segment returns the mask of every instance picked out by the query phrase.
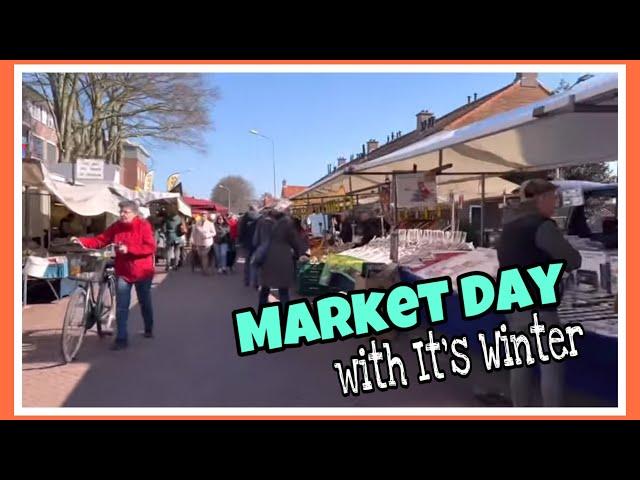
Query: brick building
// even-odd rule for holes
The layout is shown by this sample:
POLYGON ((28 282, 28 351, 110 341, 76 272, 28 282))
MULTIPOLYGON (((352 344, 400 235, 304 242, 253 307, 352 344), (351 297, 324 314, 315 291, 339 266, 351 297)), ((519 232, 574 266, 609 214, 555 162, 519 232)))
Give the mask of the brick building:
POLYGON ((135 190, 144 188, 144 183, 145 177, 148 172, 148 163, 150 156, 148 152, 142 146, 129 141, 124 141, 124 153, 121 168, 121 183, 128 188, 135 190))
POLYGON ((299 186, 287 185, 286 180, 283 180, 282 183, 281 198, 288 199, 295 195, 304 191, 307 187, 303 186, 299 186))
POLYGON ((56 164, 59 158, 58 151, 58 139, 55 127, 55 123, 54 117, 50 110, 45 98, 38 92, 30 87, 24 86, 22 90, 22 158, 32 158, 42 161, 48 165, 56 164))
POLYGON ((354 156, 348 161, 342 157, 338 159, 337 165, 329 170, 328 175, 345 168, 381 157, 419 141, 429 136, 444 130, 453 130, 498 114, 503 113, 546 98, 551 95, 551 91, 547 89, 539 82, 537 73, 517 73, 511 83, 497 90, 478 98, 476 93, 467 97, 467 103, 438 118, 431 112, 427 110, 422 110, 416 114, 416 126, 414 130, 405 134, 398 132, 391 133, 384 144, 372 138, 362 147, 362 152, 354 156))

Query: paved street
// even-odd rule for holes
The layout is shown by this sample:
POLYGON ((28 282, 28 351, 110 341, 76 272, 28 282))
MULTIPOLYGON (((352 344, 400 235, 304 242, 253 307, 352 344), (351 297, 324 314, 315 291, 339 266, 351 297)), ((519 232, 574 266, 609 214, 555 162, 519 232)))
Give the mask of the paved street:
POLYGON ((99 339, 93 332, 86 338, 77 360, 69 365, 62 365, 59 346, 61 324, 67 300, 55 304, 30 306, 24 311, 23 356, 23 407, 158 407, 281 406, 482 406, 473 395, 474 388, 504 383, 504 375, 476 377, 464 380, 449 376, 444 383, 417 384, 418 363, 409 345, 409 339, 420 335, 420 330, 401 334, 393 342, 393 350, 404 358, 410 385, 408 389, 373 393, 345 398, 340 394, 337 375, 332 367, 333 359, 348 360, 364 341, 360 339, 303 347, 271 354, 260 353, 240 358, 236 352, 231 311, 257 303, 257 293, 243 286, 241 273, 208 277, 187 270, 157 275, 153 291, 156 327, 154 340, 141 337, 142 321, 138 306, 134 304, 130 317, 130 349, 114 353, 108 349, 111 339, 99 339))

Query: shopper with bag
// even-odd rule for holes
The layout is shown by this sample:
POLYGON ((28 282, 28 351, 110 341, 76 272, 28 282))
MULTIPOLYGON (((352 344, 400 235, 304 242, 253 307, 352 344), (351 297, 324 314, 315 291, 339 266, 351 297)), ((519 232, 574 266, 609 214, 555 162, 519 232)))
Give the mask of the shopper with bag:
POLYGON ((259 305, 267 304, 271 288, 277 288, 279 293, 279 301, 285 304, 290 300, 289 289, 295 286, 294 258, 299 258, 304 261, 307 257, 303 257, 305 250, 293 221, 289 214, 290 200, 281 200, 268 215, 264 216, 258 223, 254 240, 255 250, 253 256, 253 265, 259 268, 258 278, 260 287, 259 300, 259 305))

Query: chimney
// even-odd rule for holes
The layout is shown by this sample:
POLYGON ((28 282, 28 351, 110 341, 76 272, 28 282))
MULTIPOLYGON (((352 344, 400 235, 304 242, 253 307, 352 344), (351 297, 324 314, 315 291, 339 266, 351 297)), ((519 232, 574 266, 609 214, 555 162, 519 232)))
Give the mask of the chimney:
POLYGON ((373 150, 377 149, 379 145, 378 141, 374 139, 370 139, 367 143, 366 145, 367 149, 367 154, 371 153, 373 150))
POLYGON ((538 86, 538 80, 537 82, 538 73, 516 73, 515 82, 519 81, 521 86, 524 87, 534 88, 538 86))
POLYGON ((474 93, 474 102, 477 101, 477 93, 474 93))
POLYGON ((427 110, 423 110, 416 114, 417 120, 417 130, 423 130, 428 127, 428 123, 430 119, 434 117, 433 113, 432 113, 427 110))
POLYGON ((286 179, 283 179, 282 182, 282 186, 283 188, 286 187, 286 179))
POLYGON ((340 167, 346 163, 347 161, 345 157, 338 157, 337 162, 338 167, 340 167))
POLYGON ((471 102, 471 96, 467 96, 467 104, 470 104, 471 102))

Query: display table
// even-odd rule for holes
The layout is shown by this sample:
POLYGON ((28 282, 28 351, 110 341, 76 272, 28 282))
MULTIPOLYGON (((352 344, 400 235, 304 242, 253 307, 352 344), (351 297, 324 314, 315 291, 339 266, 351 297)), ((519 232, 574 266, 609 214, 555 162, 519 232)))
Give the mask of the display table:
MULTIPOLYGON (((558 311, 562 323, 582 323, 586 335, 580 338, 578 345, 580 355, 576 358, 565 361, 565 381, 569 388, 580 392, 595 396, 613 406, 617 405, 617 376, 618 372, 617 357, 618 348, 617 333, 617 316, 611 303, 600 303, 596 306, 588 304, 583 307, 573 305, 585 300, 581 294, 575 292, 564 297, 558 311)), ((446 322, 436 325, 436 331, 446 336, 468 336, 470 351, 480 352, 481 347, 476 335, 480 330, 489 333, 505 320, 505 316, 498 314, 489 314, 469 321, 462 318, 457 292, 445 298, 448 318, 446 322)), ((400 276, 402 281, 413 282, 424 280, 425 276, 419 275, 406 267, 400 267, 400 276)), ((588 295, 594 302, 602 299, 592 293, 588 295)))
POLYGON ((69 275, 68 266, 68 262, 66 257, 27 257, 23 266, 22 276, 23 278, 23 306, 28 305, 28 291, 30 282, 45 282, 49 287, 57 300, 61 297, 56 290, 52 283, 55 280, 60 280, 65 278, 69 275))

